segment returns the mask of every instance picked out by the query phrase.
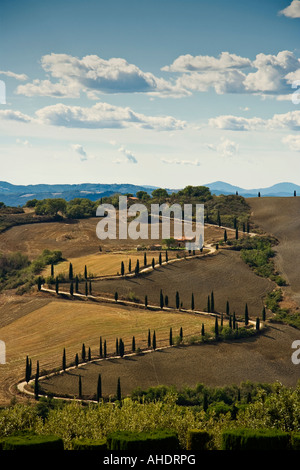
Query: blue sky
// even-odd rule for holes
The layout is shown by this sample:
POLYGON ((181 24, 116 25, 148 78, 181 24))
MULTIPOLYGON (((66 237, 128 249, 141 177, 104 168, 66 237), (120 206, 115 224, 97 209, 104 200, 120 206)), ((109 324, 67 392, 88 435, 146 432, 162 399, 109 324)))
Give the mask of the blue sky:
POLYGON ((268 186, 285 180, 300 184, 300 107, 293 94, 300 85, 300 48, 299 43, 300 1, 255 0, 250 2, 188 0, 90 1, 5 1, 1 3, 0 36, 0 79, 6 84, 6 103, 0 104, 0 141, 1 179, 18 184, 99 182, 144 184, 176 188, 190 184, 198 185, 220 180, 247 188, 268 186), (297 88, 291 88, 298 81, 297 88))

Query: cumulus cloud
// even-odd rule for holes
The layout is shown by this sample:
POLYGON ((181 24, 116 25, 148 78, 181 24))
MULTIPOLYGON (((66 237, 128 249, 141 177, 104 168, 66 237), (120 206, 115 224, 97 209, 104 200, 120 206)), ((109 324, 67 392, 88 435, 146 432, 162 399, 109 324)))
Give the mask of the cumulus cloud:
POLYGON ((300 69, 300 62, 293 52, 286 51, 280 51, 277 55, 259 53, 253 61, 249 59, 225 52, 217 58, 210 56, 190 56, 192 55, 179 56, 170 66, 162 67, 164 71, 182 73, 177 79, 178 88, 193 91, 205 92, 212 88, 218 94, 230 93, 255 94, 263 96, 276 96, 290 94, 292 81, 299 77, 300 69))
POLYGON ((230 140, 231 139, 222 139, 222 141, 218 144, 217 145, 213 144, 208 144, 208 148, 215 151, 219 154, 224 157, 229 157, 233 156, 237 154, 239 149, 239 145, 235 142, 230 140))
POLYGON ((31 146, 30 142, 26 139, 22 139, 18 138, 16 139, 16 143, 25 147, 31 147, 31 146))
POLYGON ((74 151, 79 155, 81 161, 86 161, 88 158, 87 154, 85 150, 81 144, 72 144, 71 146, 74 151))
POLYGON ((289 6, 279 12, 279 14, 283 15, 290 18, 300 18, 300 0, 293 0, 289 6))
POLYGON ((300 135, 287 135, 289 136, 285 136, 282 140, 283 143, 287 144, 290 149, 291 150, 296 151, 300 151, 300 135))
POLYGON ((135 112, 128 107, 119 107, 105 103, 100 102, 91 107, 87 108, 76 106, 70 106, 59 103, 59 104, 49 106, 39 109, 36 114, 41 123, 72 128, 88 128, 92 129, 111 128, 120 128, 135 127, 147 129, 165 130, 184 129, 187 123, 178 120, 170 116, 148 116, 135 112))
POLYGON ((6 120, 10 120, 15 121, 27 123, 32 121, 32 118, 29 116, 19 111, 9 110, 0 110, 0 119, 6 120))
POLYGON ((179 56, 170 66, 165 66, 160 70, 171 72, 184 72, 207 71, 220 71, 243 68, 251 66, 251 60, 247 58, 244 58, 228 52, 222 52, 218 58, 211 56, 202 56, 204 55, 193 56, 189 54, 179 56))
POLYGON ((81 59, 67 54, 58 54, 52 53, 42 57, 41 62, 42 69, 53 78, 58 80, 56 83, 46 80, 35 80, 31 83, 26 84, 18 87, 17 93, 29 96, 60 96, 68 97, 77 96, 81 92, 85 92, 87 96, 94 99, 99 97, 99 93, 147 93, 159 96, 180 96, 189 94, 187 90, 181 89, 177 85, 156 76, 149 72, 143 72, 138 66, 128 63, 124 58, 113 58, 106 60, 96 55, 87 55, 81 59))
POLYGON ((199 160, 195 160, 191 161, 190 160, 172 159, 166 159, 162 158, 161 161, 165 164, 172 164, 188 166, 200 166, 200 162, 199 160))
POLYGON ((10 78, 13 78, 20 81, 24 81, 28 79, 28 76, 25 74, 19 74, 9 71, 0 71, 0 75, 4 75, 10 78))
POLYGON ((223 115, 209 119, 208 124, 209 126, 217 129, 221 129, 237 131, 250 131, 266 129, 272 130, 277 129, 283 129, 300 130, 300 111, 296 110, 281 114, 275 114, 271 119, 264 119, 256 117, 251 118, 247 118, 239 116, 227 115, 223 115))
MULTIPOLYGON (((117 150, 125 156, 125 161, 128 163, 137 164, 138 162, 138 161, 131 151, 122 146, 117 150)), ((124 161, 120 160, 117 160, 114 162, 118 163, 122 163, 124 161)))

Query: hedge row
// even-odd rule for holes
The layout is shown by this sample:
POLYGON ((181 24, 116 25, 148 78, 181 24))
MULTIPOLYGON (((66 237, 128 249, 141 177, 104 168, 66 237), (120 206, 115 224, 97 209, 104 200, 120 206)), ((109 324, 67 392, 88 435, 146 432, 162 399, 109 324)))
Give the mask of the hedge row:
MULTIPOLYGON (((179 451, 179 440, 176 432, 168 430, 157 430, 159 431, 140 432, 120 431, 109 434, 106 439, 73 439, 72 444, 72 450, 95 450, 105 452, 109 450, 119 451, 123 450, 130 451, 136 451, 151 452, 155 451, 166 452, 179 451)), ((260 429, 256 430, 248 429, 236 429, 222 432, 222 450, 238 451, 243 450, 253 451, 260 450, 300 450, 300 433, 289 433, 278 430, 272 430, 260 429)), ((57 436, 49 435, 37 435, 29 432, 24 434, 14 435, 0 440, 0 450, 64 450, 63 440, 57 436)), ((203 451, 208 450, 212 437, 207 431, 201 430, 189 430, 187 436, 187 443, 186 450, 191 451, 203 451)))

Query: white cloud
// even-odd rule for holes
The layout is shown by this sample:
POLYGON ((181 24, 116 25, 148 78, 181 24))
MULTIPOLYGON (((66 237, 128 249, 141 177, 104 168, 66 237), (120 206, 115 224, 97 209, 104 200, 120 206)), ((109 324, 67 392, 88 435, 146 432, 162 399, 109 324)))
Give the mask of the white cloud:
POLYGON ((36 80, 23 86, 19 86, 17 90, 17 94, 23 94, 27 96, 38 96, 69 97, 78 96, 81 92, 85 92, 89 98, 98 99, 100 93, 147 93, 159 96, 178 96, 187 95, 189 92, 183 89, 179 89, 178 85, 157 77, 148 72, 144 72, 135 65, 128 63, 125 59, 119 58, 113 58, 106 60, 96 55, 89 55, 80 59, 67 54, 58 54, 52 53, 42 57, 41 62, 42 68, 53 78, 58 80, 55 84, 48 80, 36 80))
POLYGON ((15 121, 27 123, 32 121, 31 117, 19 111, 9 110, 0 110, 0 119, 7 120, 13 120, 15 121))
POLYGON ((4 75, 10 78, 13 78, 20 81, 24 81, 28 79, 28 76, 25 74, 19 74, 9 71, 0 71, 0 75, 4 75))
POLYGON ((120 128, 135 127, 147 129, 164 130, 169 130, 182 129, 186 127, 186 122, 178 120, 170 116, 148 116, 135 112, 128 107, 119 107, 105 103, 100 102, 89 108, 77 106, 68 106, 60 103, 42 108, 35 112, 41 123, 72 128, 88 128, 92 129, 111 128, 120 128))
POLYGON ((86 161, 88 158, 87 154, 82 145, 80 144, 72 144, 71 146, 74 151, 79 155, 81 161, 86 161))
POLYGON ((193 56, 189 54, 179 56, 170 66, 165 66, 160 70, 171 72, 184 72, 207 71, 220 71, 243 68, 251 66, 251 60, 247 58, 244 58, 228 52, 222 52, 218 58, 211 56, 205 56, 201 55, 197 56, 193 56))
POLYGON ((300 151, 300 135, 287 135, 289 136, 285 136, 282 140, 283 143, 287 144, 290 149, 291 150, 296 151, 300 151))
MULTIPOLYGON (((124 155, 126 159, 125 161, 129 163, 137 164, 138 162, 136 158, 131 151, 128 150, 122 146, 117 150, 124 155)), ((117 160, 116 163, 120 163, 123 161, 117 160)))
POLYGON ((281 14, 287 17, 292 18, 300 18, 300 1, 298 0, 293 0, 289 6, 279 12, 279 14, 281 14))
POLYGON ((161 161, 165 164, 172 164, 188 166, 200 166, 200 161, 198 160, 191 161, 189 160, 173 159, 169 159, 161 158, 161 161))
POLYGON ((214 144, 208 144, 208 148, 215 151, 223 157, 229 157, 233 156, 237 154, 239 149, 239 145, 235 142, 228 139, 223 139, 222 142, 216 145, 214 144))
POLYGON ((28 148, 32 146, 31 145, 30 142, 26 139, 21 139, 17 138, 16 141, 18 144, 28 148))
POLYGON ((211 127, 219 129, 223 129, 237 131, 246 131, 268 129, 274 130, 275 129, 283 129, 300 130, 300 111, 296 110, 281 114, 275 114, 271 119, 264 119, 256 117, 251 118, 247 118, 239 116, 227 115, 223 115, 209 119, 208 124, 211 127))

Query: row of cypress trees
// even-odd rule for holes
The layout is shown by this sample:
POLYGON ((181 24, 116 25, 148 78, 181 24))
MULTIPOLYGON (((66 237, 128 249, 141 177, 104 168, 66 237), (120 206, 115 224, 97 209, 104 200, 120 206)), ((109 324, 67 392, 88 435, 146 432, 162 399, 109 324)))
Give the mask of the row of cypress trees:
MULTIPOLYGON (((102 394, 102 377, 100 373, 98 375, 96 390, 96 399, 98 404, 103 397, 102 394)), ((120 377, 118 377, 116 391, 116 396, 115 396, 117 401, 121 402, 122 398, 120 377)), ((78 396, 81 400, 83 397, 82 377, 79 373, 78 380, 78 396)))

